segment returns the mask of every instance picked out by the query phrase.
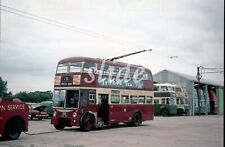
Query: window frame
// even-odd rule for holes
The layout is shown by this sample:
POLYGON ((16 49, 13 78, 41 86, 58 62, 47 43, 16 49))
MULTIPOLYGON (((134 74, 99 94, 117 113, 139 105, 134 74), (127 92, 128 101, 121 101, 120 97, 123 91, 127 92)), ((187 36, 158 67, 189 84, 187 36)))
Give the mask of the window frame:
POLYGON ((142 95, 140 96, 138 96, 138 104, 145 104, 146 102, 146 96, 142 95), (140 98, 142 97, 143 98, 143 102, 140 103, 140 98))
POLYGON ((137 104, 138 102, 138 96, 136 95, 130 95, 130 104, 137 104), (132 101, 135 100, 137 102, 132 101))
POLYGON ((89 104, 96 104, 96 91, 94 90, 89 90, 88 95, 89 95, 89 99, 88 100, 89 104), (91 93, 92 92, 94 93, 91 93))
POLYGON ((146 96, 146 98, 145 103, 148 104, 153 104, 154 102, 153 96, 146 96), (151 103, 148 103, 148 99, 152 100, 151 101, 151 103))
POLYGON ((121 95, 121 104, 129 104, 130 102, 129 95, 121 95), (128 98, 125 100, 128 100, 128 102, 124 102, 124 98, 123 100, 124 97, 128 98))

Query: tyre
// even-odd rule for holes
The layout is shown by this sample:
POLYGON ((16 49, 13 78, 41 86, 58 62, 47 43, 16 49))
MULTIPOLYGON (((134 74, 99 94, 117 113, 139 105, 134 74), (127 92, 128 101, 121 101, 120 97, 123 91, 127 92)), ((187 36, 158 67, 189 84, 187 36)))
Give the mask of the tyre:
POLYGON ((83 116, 81 122, 80 126, 81 130, 85 131, 89 131, 93 129, 94 125, 94 117, 92 115, 88 114, 87 114, 83 116))
POLYGON ((142 121, 141 114, 137 112, 133 114, 132 119, 132 125, 134 126, 138 126, 142 124, 142 121))
POLYGON ((183 116, 184 114, 184 110, 182 109, 178 109, 177 112, 178 117, 179 116, 183 116))
POLYGON ((169 116, 169 112, 168 109, 163 108, 161 111, 161 115, 165 117, 165 116, 169 116))
POLYGON ((39 117, 38 120, 42 120, 43 118, 44 117, 39 117))
POLYGON ((20 121, 20 118, 13 118, 15 119, 11 119, 7 124, 5 129, 5 133, 3 137, 10 140, 14 140, 18 139, 21 134, 21 133, 24 129, 23 128, 24 123, 21 119, 20 121))
POLYGON ((17 130, 19 131, 14 131, 12 130, 8 132, 7 131, 4 137, 5 138, 10 140, 14 140, 18 139, 21 134, 21 131, 17 130))
POLYGON ((64 124, 60 124, 56 125, 54 123, 54 127, 58 130, 62 130, 66 127, 65 126, 64 124))
POLYGON ((30 120, 34 119, 33 118, 32 114, 31 116, 30 114, 28 118, 30 119, 28 120, 30 120))

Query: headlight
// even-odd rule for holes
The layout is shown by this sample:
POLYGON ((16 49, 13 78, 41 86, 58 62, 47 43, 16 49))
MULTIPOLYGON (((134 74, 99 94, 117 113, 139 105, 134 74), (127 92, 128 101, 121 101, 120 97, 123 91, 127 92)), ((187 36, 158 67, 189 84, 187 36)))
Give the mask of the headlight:
POLYGON ((74 119, 77 115, 77 113, 75 111, 73 114, 74 119))
POLYGON ((53 117, 54 117, 58 114, 57 113, 55 110, 53 113, 53 117))

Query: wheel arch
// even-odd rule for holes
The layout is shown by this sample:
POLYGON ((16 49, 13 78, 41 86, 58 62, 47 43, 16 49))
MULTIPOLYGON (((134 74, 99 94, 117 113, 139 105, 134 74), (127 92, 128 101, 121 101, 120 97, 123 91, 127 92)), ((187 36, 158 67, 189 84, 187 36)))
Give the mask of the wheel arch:
POLYGON ((177 108, 177 115, 183 115, 185 113, 185 109, 181 108, 177 108))
POLYGON ((22 131, 20 132, 26 131, 26 124, 25 120, 21 117, 17 115, 14 116, 8 119, 4 129, 4 132, 6 132, 10 130, 12 125, 16 124, 18 128, 16 128, 20 130, 18 131, 22 131))
POLYGON ((136 113, 140 114, 140 115, 142 119, 142 114, 141 110, 137 109, 134 111, 133 110, 132 116, 136 113))
POLYGON ((161 107, 160 111, 160 115, 162 115, 162 113, 165 109, 167 112, 169 117, 170 113, 170 110, 166 107, 161 107))
POLYGON ((80 126, 82 122, 82 119, 85 117, 83 116, 89 115, 93 117, 94 119, 94 127, 96 127, 97 121, 97 114, 93 112, 89 111, 88 111, 84 113, 83 113, 80 118, 79 123, 80 126))
POLYGON ((143 120, 141 110, 137 109, 134 111, 133 112, 131 117, 130 124, 132 126, 138 126, 142 124, 143 120))

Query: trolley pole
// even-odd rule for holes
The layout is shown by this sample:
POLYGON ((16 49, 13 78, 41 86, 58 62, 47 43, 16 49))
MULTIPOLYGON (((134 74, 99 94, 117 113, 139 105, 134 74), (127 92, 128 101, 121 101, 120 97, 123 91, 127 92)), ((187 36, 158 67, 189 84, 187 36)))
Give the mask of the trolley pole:
POLYGON ((198 114, 200 117, 200 109, 201 111, 200 104, 200 96, 201 98, 200 89, 200 77, 201 79, 200 71, 200 67, 202 66, 198 66, 197 69, 197 85, 198 83, 197 88, 198 102, 198 114))

